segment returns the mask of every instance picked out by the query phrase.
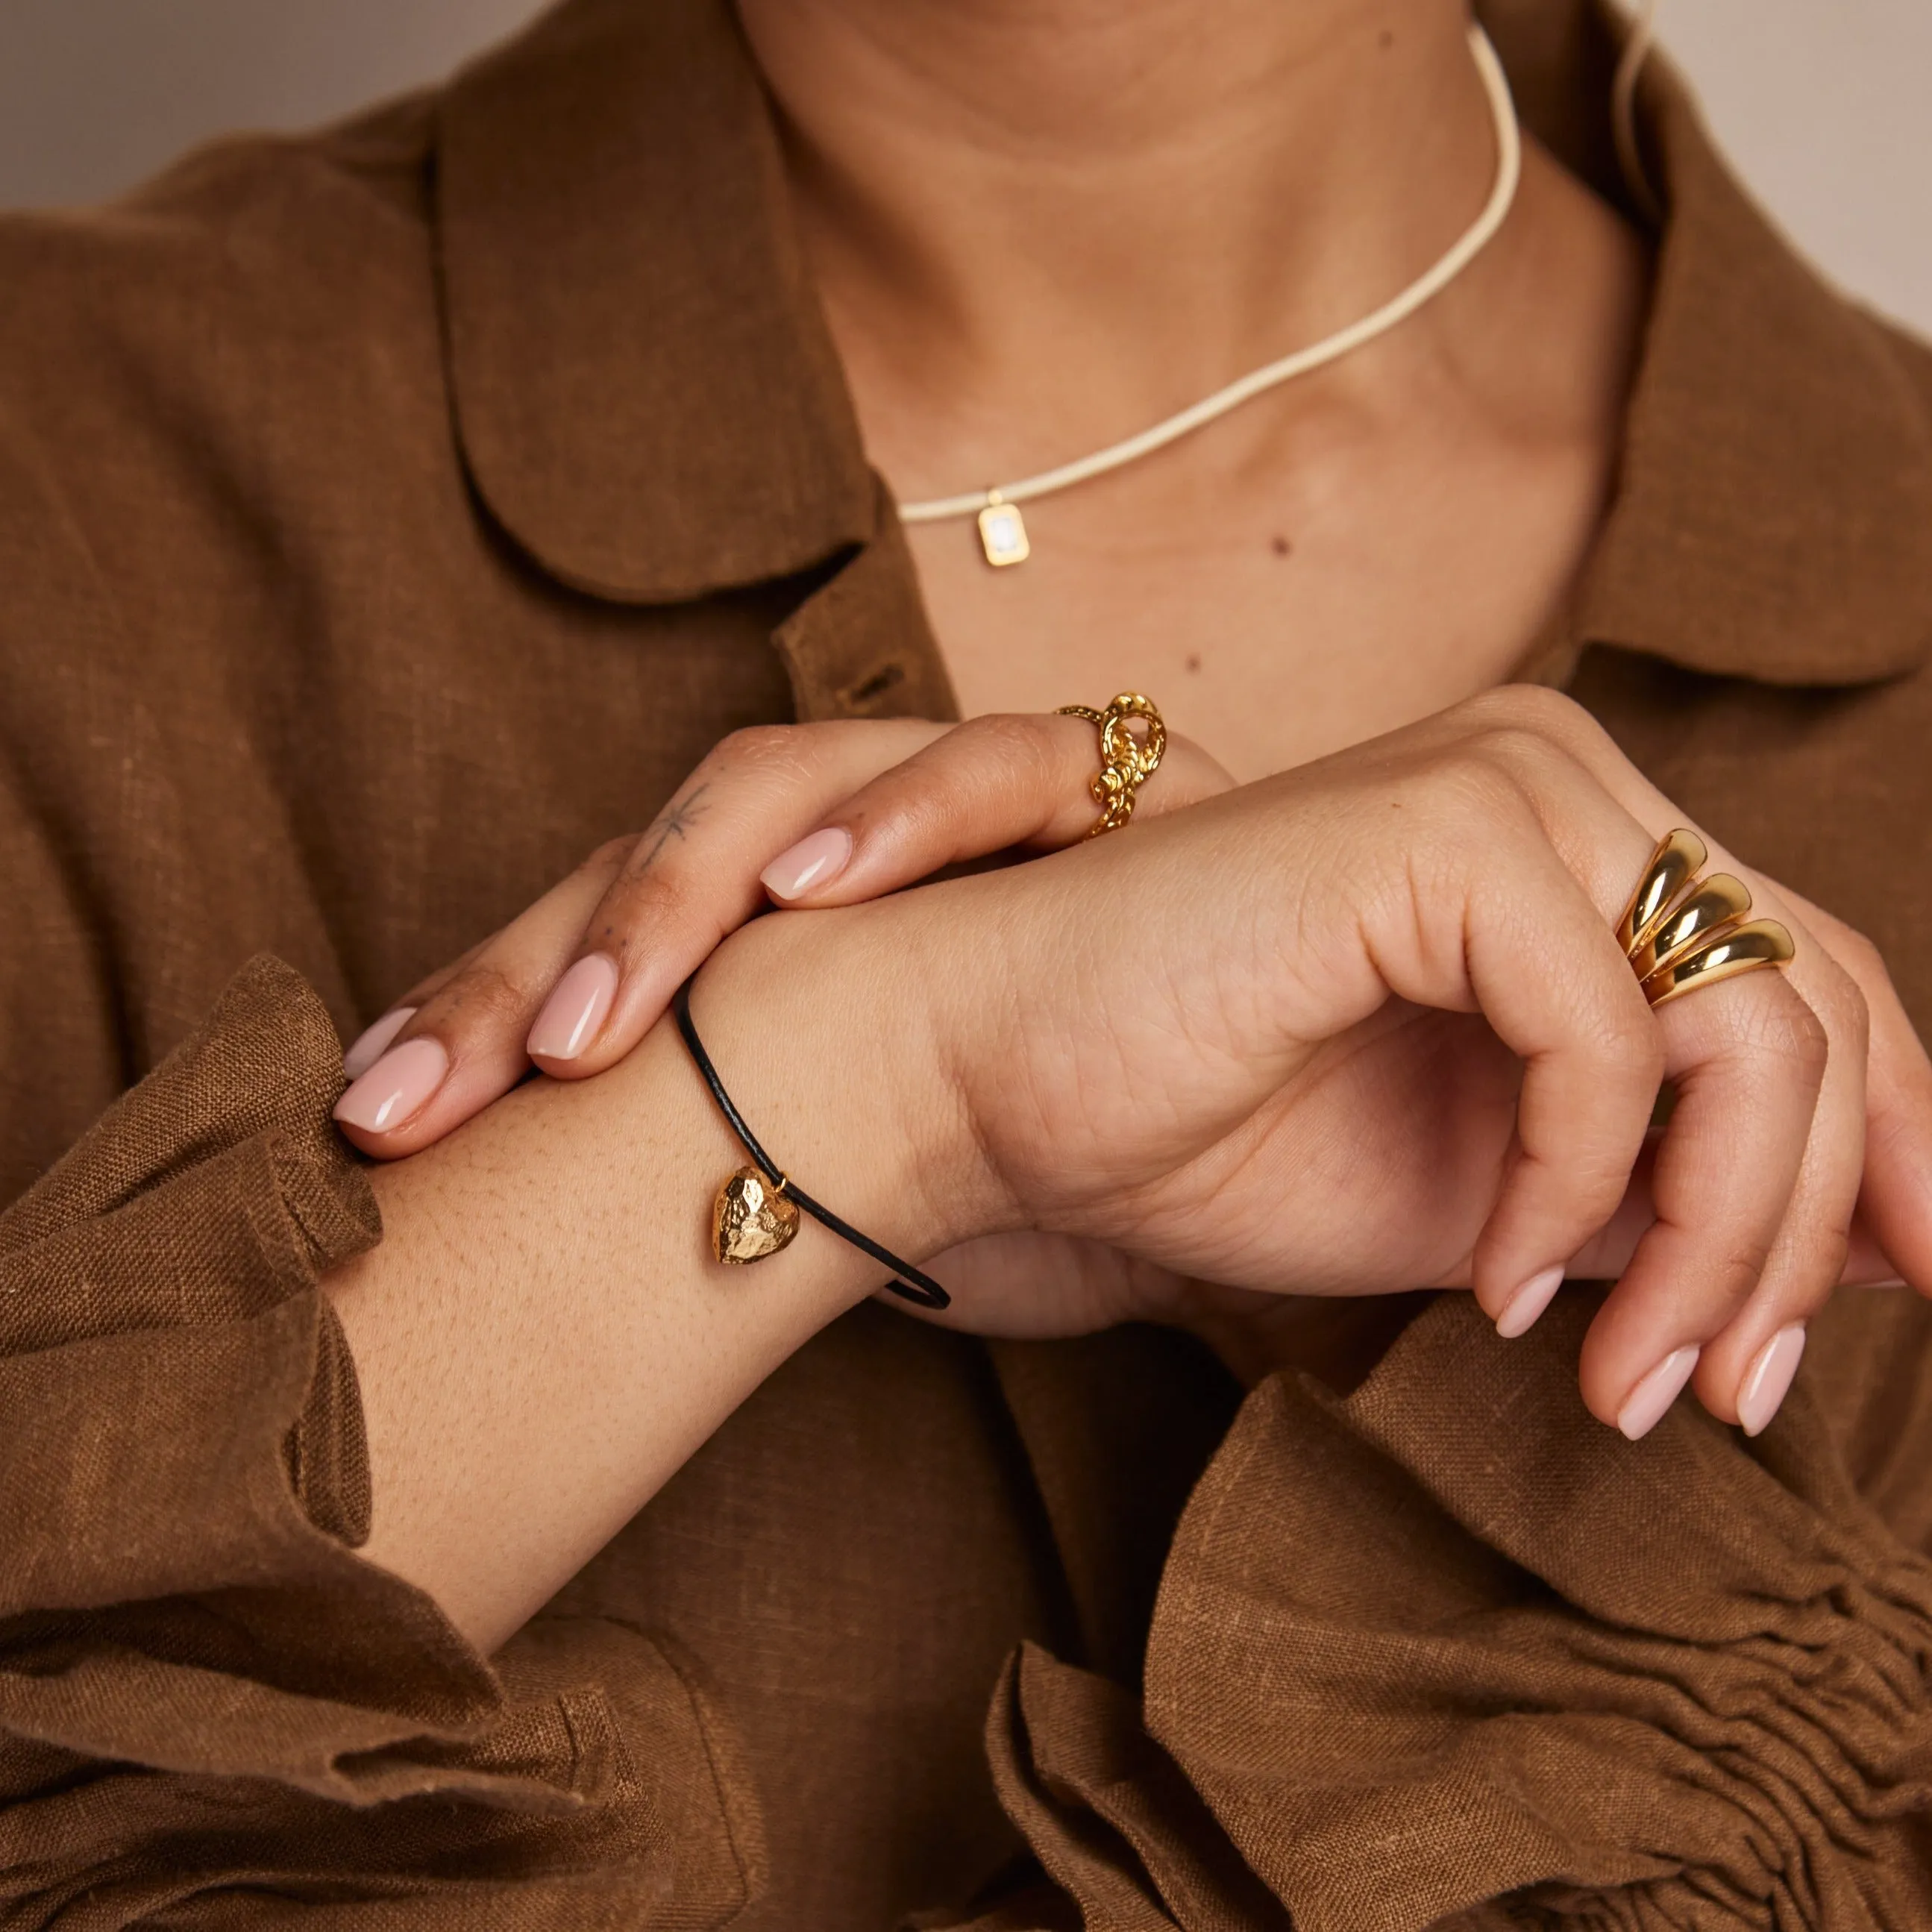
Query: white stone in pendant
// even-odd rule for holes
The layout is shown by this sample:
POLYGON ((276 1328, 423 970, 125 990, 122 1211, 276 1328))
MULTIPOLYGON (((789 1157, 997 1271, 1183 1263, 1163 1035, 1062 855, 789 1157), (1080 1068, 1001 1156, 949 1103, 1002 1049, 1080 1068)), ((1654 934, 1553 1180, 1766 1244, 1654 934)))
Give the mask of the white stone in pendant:
POLYGON ((998 568, 1023 562, 1030 554, 1030 541, 1018 506, 1006 502, 997 491, 989 492, 986 506, 979 512, 977 524, 986 562, 998 568))

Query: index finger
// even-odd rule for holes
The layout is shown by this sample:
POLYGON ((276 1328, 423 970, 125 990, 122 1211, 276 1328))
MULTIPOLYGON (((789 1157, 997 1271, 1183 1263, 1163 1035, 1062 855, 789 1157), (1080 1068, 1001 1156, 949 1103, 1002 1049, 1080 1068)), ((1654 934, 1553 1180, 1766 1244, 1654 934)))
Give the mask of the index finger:
MULTIPOLYGON (((1078 842, 1094 830, 1102 812, 1091 788, 1101 762, 1094 724, 1077 716, 1031 714, 987 714, 966 722, 852 793, 809 837, 766 867, 764 881, 774 898, 786 906, 826 907, 855 903, 922 879, 945 867, 1013 848, 1051 851, 1078 842), (838 855, 836 868, 820 862, 828 852, 838 855)), ((1234 788, 1234 778, 1197 745, 1170 734, 1160 766, 1138 788, 1136 812, 1150 816, 1180 808, 1234 788)))

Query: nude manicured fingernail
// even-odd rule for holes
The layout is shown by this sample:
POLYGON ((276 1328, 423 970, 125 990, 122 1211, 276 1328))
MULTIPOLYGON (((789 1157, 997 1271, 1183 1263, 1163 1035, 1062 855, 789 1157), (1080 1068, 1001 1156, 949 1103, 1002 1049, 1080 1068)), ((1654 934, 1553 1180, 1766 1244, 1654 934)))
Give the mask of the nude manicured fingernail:
POLYGON ((1739 1421, 1748 1436, 1755 1437, 1766 1428, 1775 1415, 1792 1384, 1804 1352, 1807 1339, 1804 1325, 1794 1323, 1778 1331, 1758 1353, 1744 1376, 1737 1400, 1739 1421))
POLYGON ((337 1120, 372 1132, 388 1131, 401 1125, 420 1110, 441 1084, 448 1070, 448 1056, 442 1045, 432 1038, 423 1037, 406 1042, 382 1054, 342 1096, 333 1111, 337 1120))
POLYGON ((372 1067, 397 1034, 418 1010, 412 1006, 395 1010, 383 1016, 362 1033, 349 1046, 344 1055, 344 1072, 352 1082, 372 1067))
POLYGON ((577 962, 560 980, 539 1012, 529 1033, 526 1048, 532 1058, 569 1061, 578 1058, 594 1040, 611 1007, 618 986, 618 974, 615 963, 607 956, 593 954, 577 962))
POLYGON ((844 870, 853 851, 852 836, 842 827, 826 827, 809 835, 773 860, 760 874, 761 881, 774 896, 782 900, 794 900, 814 886, 828 884, 844 870))
POLYGON ((1647 1435, 1670 1408, 1691 1378, 1702 1352, 1699 1345, 1685 1345, 1666 1357, 1640 1381, 1618 1414, 1616 1426, 1633 1442, 1647 1435))
POLYGON ((1558 1264, 1538 1274, 1514 1293, 1495 1322, 1497 1331, 1502 1338, 1514 1340, 1526 1334, 1545 1311, 1563 1283, 1565 1270, 1558 1264))

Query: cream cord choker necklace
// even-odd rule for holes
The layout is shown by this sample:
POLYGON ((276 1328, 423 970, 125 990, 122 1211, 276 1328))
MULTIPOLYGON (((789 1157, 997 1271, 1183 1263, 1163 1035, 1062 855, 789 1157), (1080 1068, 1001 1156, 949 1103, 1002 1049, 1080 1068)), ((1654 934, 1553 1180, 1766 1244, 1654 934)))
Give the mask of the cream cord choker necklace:
POLYGON ((905 524, 935 522, 975 515, 986 561, 998 568, 1024 562, 1031 548, 1019 506, 1122 467, 1197 430, 1269 389, 1329 364, 1395 328, 1444 290, 1472 262, 1501 227, 1513 204, 1520 175, 1522 140, 1509 88, 1500 60, 1480 26, 1471 26, 1468 42, 1492 112, 1498 161, 1495 183, 1486 204, 1473 224, 1425 274, 1381 308, 1334 334, 1255 370, 1134 436, 1075 460, 994 488, 901 505, 898 514, 905 524))

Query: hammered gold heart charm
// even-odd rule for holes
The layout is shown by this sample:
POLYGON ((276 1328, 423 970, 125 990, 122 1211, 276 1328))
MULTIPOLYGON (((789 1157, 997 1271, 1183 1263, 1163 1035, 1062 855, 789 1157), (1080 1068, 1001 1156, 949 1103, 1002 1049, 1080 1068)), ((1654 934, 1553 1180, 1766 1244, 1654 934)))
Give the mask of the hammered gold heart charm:
POLYGON ((780 1251, 793 1240, 800 1228, 800 1212, 794 1203, 777 1190, 758 1168, 748 1166, 737 1169, 722 1186, 713 1204, 713 1246, 718 1261, 728 1264, 749 1264, 780 1251))

